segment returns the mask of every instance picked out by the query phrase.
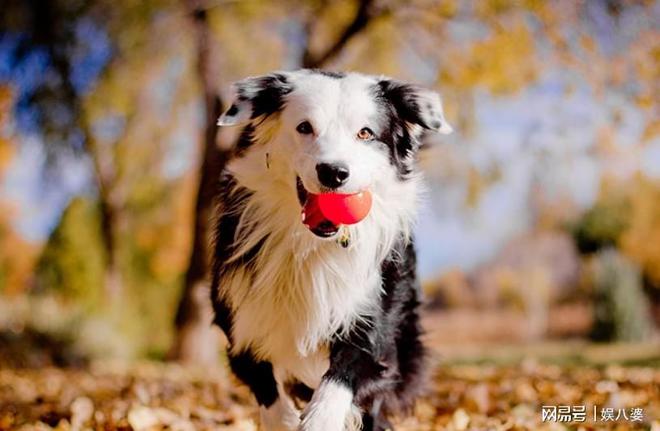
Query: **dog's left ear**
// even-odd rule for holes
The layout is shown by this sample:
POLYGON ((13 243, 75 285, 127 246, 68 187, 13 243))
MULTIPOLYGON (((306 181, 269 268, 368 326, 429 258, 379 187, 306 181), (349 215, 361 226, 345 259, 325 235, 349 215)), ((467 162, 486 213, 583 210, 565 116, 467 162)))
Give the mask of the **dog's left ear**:
POLYGON ((425 129, 444 134, 452 133, 453 129, 444 117, 443 107, 439 93, 415 85, 407 84, 388 79, 378 82, 382 95, 393 107, 396 111, 398 116, 408 123, 418 125, 425 129))
POLYGON ((263 116, 267 116, 279 111, 283 108, 285 102, 284 97, 292 91, 293 87, 285 73, 274 73, 263 76, 250 77, 234 83, 233 87, 235 94, 234 100, 230 106, 219 118, 217 124, 220 126, 230 126, 243 124, 253 119, 263 116))

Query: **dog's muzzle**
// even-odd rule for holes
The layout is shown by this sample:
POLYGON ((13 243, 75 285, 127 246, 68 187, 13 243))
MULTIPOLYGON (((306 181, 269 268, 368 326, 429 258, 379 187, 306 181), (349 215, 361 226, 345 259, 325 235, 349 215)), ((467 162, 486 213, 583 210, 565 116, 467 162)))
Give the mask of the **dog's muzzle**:
POLYGON ((301 214, 302 222, 310 231, 319 237, 324 238, 329 238, 337 234, 339 227, 326 218, 312 201, 313 197, 305 188, 300 177, 296 177, 296 182, 298 199, 302 208, 301 214))

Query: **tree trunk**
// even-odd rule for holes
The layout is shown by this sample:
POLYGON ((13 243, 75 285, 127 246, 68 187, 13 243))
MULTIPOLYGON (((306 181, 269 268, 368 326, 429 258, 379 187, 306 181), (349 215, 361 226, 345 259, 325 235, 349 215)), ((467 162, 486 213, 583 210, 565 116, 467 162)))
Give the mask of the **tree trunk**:
POLYGON ((220 150, 216 142, 218 129, 216 122, 222 111, 222 101, 218 92, 219 84, 219 75, 215 69, 213 46, 207 13, 200 3, 194 0, 184 0, 185 6, 192 18, 196 38, 197 54, 197 71, 199 82, 203 92, 205 111, 205 128, 200 150, 202 161, 195 208, 193 238, 189 263, 184 282, 184 288, 177 312, 175 323, 176 327, 176 338, 169 357, 183 362, 209 366, 216 364, 220 345, 219 330, 212 325, 213 312, 210 297, 208 270, 210 223, 213 207, 213 199, 221 172, 227 159, 227 152, 220 150))
POLYGON ((121 210, 120 205, 112 201, 110 190, 115 178, 114 174, 110 176, 103 174, 100 160, 101 156, 93 144, 92 137, 90 133, 86 130, 84 139, 88 142, 87 151, 94 161, 96 182, 98 190, 98 195, 101 218, 101 236, 106 254, 106 263, 104 281, 106 292, 111 299, 116 299, 122 291, 122 276, 119 261, 117 243, 119 220, 121 210))

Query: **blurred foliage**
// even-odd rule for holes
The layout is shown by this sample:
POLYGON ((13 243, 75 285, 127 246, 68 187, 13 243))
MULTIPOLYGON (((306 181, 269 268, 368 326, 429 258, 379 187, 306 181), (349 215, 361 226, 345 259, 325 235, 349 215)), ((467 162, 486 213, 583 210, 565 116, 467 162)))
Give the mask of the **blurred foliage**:
POLYGON ((162 357, 171 339, 171 322, 178 297, 178 286, 185 263, 186 247, 178 242, 186 236, 180 234, 186 223, 172 223, 168 217, 185 217, 185 207, 178 212, 169 213, 156 203, 167 200, 156 194, 151 202, 152 211, 141 226, 133 228, 139 235, 124 238, 120 252, 123 283, 123 292, 108 292, 104 290, 105 253, 100 238, 100 229, 97 203, 84 198, 76 198, 70 203, 44 249, 36 270, 36 288, 31 295, 55 298, 63 311, 68 307, 72 320, 60 326, 65 335, 77 340, 76 347, 81 354, 95 356, 103 355, 122 356, 142 355, 155 352, 162 357))
POLYGON ((2 174, 14 155, 14 146, 12 145, 13 131, 11 126, 11 122, 14 100, 13 93, 10 87, 6 85, 0 85, 0 174, 2 174))
POLYGON ((604 181, 599 199, 592 208, 586 211, 572 226, 571 230, 579 250, 583 253, 593 253, 608 247, 617 247, 621 252, 638 265, 652 287, 660 288, 660 227, 660 182, 638 174, 628 181, 620 182, 604 181))
MULTIPOLYGON (((5 199, 0 199, 0 294, 15 295, 24 291, 31 281, 34 263, 40 251, 40 247, 27 241, 15 230, 13 223, 16 213, 14 203, 5 199)), ((14 157, 16 151, 15 142, 15 128, 12 122, 12 115, 14 99, 13 91, 7 85, 0 85, 0 179, 4 176, 6 169, 14 157)))
POLYGON ((4 294, 9 296, 24 293, 32 281, 32 275, 35 263, 42 248, 37 244, 31 243, 25 240, 21 234, 16 231, 13 225, 12 215, 15 211, 10 204, 0 201, 0 244, 3 244, 0 248, 0 295, 4 294))
POLYGON ((644 294, 640 273, 636 266, 614 249, 610 248, 602 250, 595 256, 594 269, 595 273, 594 284, 595 292, 594 317, 594 323, 591 336, 595 341, 611 341, 632 342, 645 340, 650 335, 653 324, 650 314, 650 307, 647 299, 644 294))
POLYGON ((627 228, 623 233, 619 242, 622 252, 638 264, 642 269, 646 277, 656 289, 660 290, 660 183, 640 176, 636 178, 630 188, 633 192, 630 198, 630 217, 627 228))
POLYGON ((462 52, 454 56, 451 63, 440 72, 439 81, 445 85, 454 88, 466 88, 470 89, 481 86, 496 94, 505 94, 514 92, 524 88, 536 79, 538 66, 534 41, 532 34, 522 19, 518 19, 509 25, 497 25, 488 38, 476 42, 469 51, 462 52))
POLYGON ((97 205, 86 198, 74 198, 64 212, 58 225, 50 237, 42 253, 36 269, 37 281, 37 291, 49 290, 62 296, 75 303, 81 304, 91 310, 98 308, 103 292, 103 279, 105 260, 104 252, 100 236, 99 211, 97 205))
POLYGON ((600 250, 606 247, 611 247, 616 246, 621 235, 627 227, 628 221, 630 217, 630 208, 628 198, 617 193, 613 195, 604 193, 602 198, 590 209, 585 212, 577 222, 573 228, 573 234, 579 250, 583 253, 592 253, 600 250))

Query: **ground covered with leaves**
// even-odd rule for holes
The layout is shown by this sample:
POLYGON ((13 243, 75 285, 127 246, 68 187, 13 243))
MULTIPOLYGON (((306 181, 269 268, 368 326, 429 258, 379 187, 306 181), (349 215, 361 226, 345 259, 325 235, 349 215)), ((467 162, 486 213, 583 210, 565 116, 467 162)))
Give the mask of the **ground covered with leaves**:
MULTIPOLYGON (((440 365, 430 382, 427 395, 419 401, 411 416, 395 420, 396 430, 409 431, 440 430, 494 430, 631 429, 660 430, 660 369, 656 367, 623 367, 619 366, 591 367, 549 365, 527 360, 514 365, 440 365), (546 415, 556 414, 554 422, 543 421, 542 406, 546 406, 546 415), (567 411, 573 422, 562 422, 568 419, 567 411)), ((145 363, 129 365, 93 364, 85 369, 0 369, 0 430, 81 430, 85 429, 108 430, 258 430, 257 410, 248 392, 221 370, 214 372, 188 369, 173 364, 145 363)))

